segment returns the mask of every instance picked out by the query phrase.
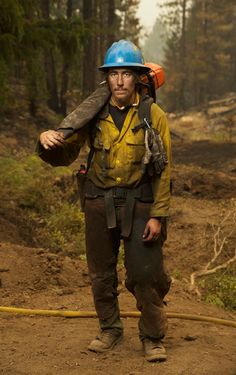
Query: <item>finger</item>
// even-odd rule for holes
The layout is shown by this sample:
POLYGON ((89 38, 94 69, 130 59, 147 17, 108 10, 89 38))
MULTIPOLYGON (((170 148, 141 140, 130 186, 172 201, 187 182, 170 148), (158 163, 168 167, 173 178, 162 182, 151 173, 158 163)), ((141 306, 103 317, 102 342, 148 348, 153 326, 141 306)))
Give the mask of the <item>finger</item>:
POLYGON ((43 145, 44 149, 48 150, 51 149, 52 149, 56 146, 51 145, 47 143, 44 143, 43 145))
POLYGON ((56 146, 61 146, 64 142, 60 140, 54 138, 50 138, 52 139, 49 139, 50 144, 52 144, 56 146))
POLYGON ((55 142, 48 139, 46 140, 42 143, 42 144, 45 149, 51 149, 56 147, 57 146, 55 142))
POLYGON ((48 145, 49 146, 55 147, 56 146, 61 146, 64 142, 62 138, 57 135, 53 134, 50 135, 46 138, 44 143, 48 145))
POLYGON ((154 234, 152 241, 157 241, 159 237, 159 234, 155 235, 154 234))
POLYGON ((41 140, 54 139, 62 140, 64 139, 63 137, 63 133, 62 133, 55 131, 47 131, 43 133, 42 133, 40 137, 41 140))
POLYGON ((59 133, 55 131, 51 132, 47 133, 49 134, 45 134, 45 140, 49 140, 53 141, 56 140, 60 142, 63 142, 64 140, 62 133, 59 133))
POLYGON ((160 233, 159 231, 154 230, 150 229, 150 233, 149 233, 148 237, 145 238, 145 241, 150 241, 150 242, 152 241, 153 242, 158 240, 160 233))
POLYGON ((55 134, 53 135, 55 139, 57 139, 59 141, 64 142, 64 138, 63 133, 55 132, 55 134))
POLYGON ((55 132, 59 135, 62 140, 64 140, 64 133, 62 132, 57 132, 59 131, 55 132))
POLYGON ((153 234, 151 231, 148 233, 149 234, 145 236, 143 240, 146 242, 149 242, 153 240, 153 234))
POLYGON ((148 234, 149 228, 147 224, 146 226, 143 233, 143 238, 146 238, 148 234))

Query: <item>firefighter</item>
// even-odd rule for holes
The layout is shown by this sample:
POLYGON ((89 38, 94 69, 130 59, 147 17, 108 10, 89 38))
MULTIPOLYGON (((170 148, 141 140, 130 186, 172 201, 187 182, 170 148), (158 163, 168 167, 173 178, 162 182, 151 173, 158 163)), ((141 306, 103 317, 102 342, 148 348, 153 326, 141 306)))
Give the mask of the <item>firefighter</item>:
POLYGON ((124 244, 124 263, 126 270, 126 286, 136 299, 137 309, 142 313, 138 324, 139 336, 143 346, 145 357, 148 361, 165 361, 167 356, 162 341, 167 331, 167 320, 164 308, 164 298, 170 287, 170 279, 164 268, 162 247, 166 237, 166 220, 169 214, 170 192, 170 175, 171 157, 170 134, 165 114, 156 103, 149 105, 149 114, 142 108, 147 97, 143 98, 139 78, 150 69, 145 65, 141 51, 131 41, 121 40, 112 44, 106 53, 104 63, 99 69, 104 73, 110 92, 109 100, 93 121, 78 130, 76 134, 66 140, 64 132, 51 130, 41 133, 38 146, 38 154, 53 165, 68 165, 77 158, 80 149, 86 140, 90 145, 90 160, 84 187, 84 205, 86 229, 86 252, 94 302, 99 321, 99 335, 89 344, 88 349, 95 352, 104 352, 112 349, 123 337, 123 327, 120 316, 117 287, 118 283, 116 267, 121 240, 124 244))

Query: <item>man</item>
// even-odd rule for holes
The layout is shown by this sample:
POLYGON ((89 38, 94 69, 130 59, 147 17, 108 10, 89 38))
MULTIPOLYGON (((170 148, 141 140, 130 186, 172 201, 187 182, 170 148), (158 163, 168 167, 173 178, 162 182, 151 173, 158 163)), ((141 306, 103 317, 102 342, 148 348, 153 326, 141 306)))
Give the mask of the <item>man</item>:
POLYGON ((85 211, 87 260, 95 306, 99 318, 100 334, 89 344, 90 351, 103 352, 110 350, 122 339, 123 331, 117 296, 117 279, 116 266, 121 238, 124 242, 124 261, 126 269, 126 287, 135 297, 141 316, 139 323, 139 336, 144 348, 145 356, 148 361, 161 361, 166 359, 166 351, 161 341, 165 335, 167 327, 167 321, 163 306, 163 300, 170 287, 170 280, 164 269, 163 263, 162 246, 166 236, 166 219, 169 210, 170 190, 170 173, 171 155, 169 130, 164 112, 154 102, 150 108, 151 125, 146 118, 139 118, 143 99, 141 95, 140 75, 148 71, 141 53, 135 45, 128 41, 121 40, 112 45, 107 51, 104 64, 99 68, 104 72, 111 95, 106 105, 93 121, 79 130, 76 135, 66 140, 63 132, 51 130, 41 133, 38 154, 45 160, 50 159, 51 165, 68 164, 76 158, 83 143, 86 139, 91 146, 90 164, 85 183, 85 211), (147 156, 156 140, 155 133, 162 140, 168 161, 163 162, 161 170, 157 170, 154 165, 155 155, 147 156), (56 158, 61 159, 57 164, 56 158))

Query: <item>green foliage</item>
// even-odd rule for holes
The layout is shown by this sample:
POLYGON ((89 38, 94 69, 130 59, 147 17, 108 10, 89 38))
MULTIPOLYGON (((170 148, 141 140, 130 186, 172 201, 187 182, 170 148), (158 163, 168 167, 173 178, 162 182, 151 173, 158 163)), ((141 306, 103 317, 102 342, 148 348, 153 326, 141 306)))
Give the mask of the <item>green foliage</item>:
POLYGON ((74 254, 76 253, 82 254, 85 252, 84 233, 85 229, 84 224, 84 218, 81 212, 78 204, 70 204, 62 199, 58 205, 51 206, 49 212, 45 211, 42 215, 35 215, 35 213, 30 215, 30 219, 34 221, 37 224, 35 228, 35 235, 39 244, 45 247, 56 250, 60 249, 68 253, 74 254))
POLYGON ((1 34, 6 34, 13 35, 17 38, 20 38, 23 32, 23 14, 24 16, 23 9, 21 3, 21 1, 14 0, 10 0, 6 1, 2 0, 1 2, 0 0, 0 30, 1 34))
POLYGON ((139 20, 136 14, 136 11, 138 8, 140 0, 121 0, 120 3, 119 7, 120 23, 120 28, 119 33, 121 38, 128 39, 132 41, 137 45, 139 45, 139 35, 142 28, 139 22, 139 20))
MULTIPOLYGON (((9 109, 9 102, 13 97, 14 88, 6 92, 7 86, 12 85, 19 80, 24 85, 31 116, 36 116, 39 103, 47 104, 50 109, 58 113, 66 114, 68 97, 73 100, 74 91, 79 92, 80 96, 90 93, 95 87, 100 78, 99 73, 95 71, 97 66, 101 65, 103 57, 108 46, 116 39, 122 37, 131 39, 138 43, 138 35, 141 28, 136 13, 139 0, 100 1, 94 2, 90 1, 64 1, 10 0, 6 1, 0 0, 0 93, 1 105, 0 110, 9 109), (11 92, 12 98, 8 97, 11 92)), ((18 96, 14 95, 15 102, 19 101, 18 96)))
POLYGON ((225 271, 217 272, 216 274, 209 276, 205 278, 201 281, 201 286, 203 289, 203 295, 206 302, 210 303, 229 310, 236 310, 236 284, 235 269, 230 268, 225 271))
MULTIPOLYGON (((5 89, 14 76, 16 71, 22 77, 27 89, 28 97, 30 105, 31 114, 36 115, 37 103, 50 98, 52 103, 52 95, 57 102, 60 93, 65 96, 65 92, 57 88, 62 84, 62 80, 60 71, 64 68, 63 73, 68 75, 68 83, 70 70, 72 65, 80 61, 81 47, 84 37, 83 33, 84 29, 80 15, 75 11, 71 17, 66 16, 68 4, 64 4, 63 11, 55 13, 54 11, 55 3, 49 0, 49 15, 45 14, 46 3, 33 0, 11 0, 7 1, 0 1, 0 48, 1 52, 0 63, 0 98, 6 99, 1 101, 1 109, 6 109, 8 102, 5 89), (45 57, 50 54, 51 60, 45 61, 45 57), (50 91, 54 87, 54 91, 50 91)), ((51 109, 56 110, 53 106, 51 109)))
POLYGON ((22 37, 24 20, 23 19, 23 10, 21 6, 19 1, 15 0, 11 0, 7 1, 0 1, 0 49, 1 53, 0 58, 0 110, 7 107, 9 92, 8 90, 9 76, 15 60, 15 53, 17 44, 20 43, 21 37, 22 37))
POLYGON ((84 28, 81 19, 75 16, 68 20, 63 18, 56 20, 55 26, 57 29, 57 44, 59 49, 64 57, 69 61, 76 60, 77 54, 80 50, 81 43, 84 37, 84 28))
POLYGON ((16 45, 16 39, 13 35, 4 33, 6 34, 4 34, 0 35, 0 44, 1 54, 1 58, 5 63, 12 64, 14 60, 14 49, 16 45))
POLYGON ((10 209, 19 213, 22 225, 30 228, 34 238, 34 244, 50 248, 56 250, 62 249, 68 252, 84 253, 84 219, 79 206, 78 201, 74 199, 75 193, 75 187, 72 181, 70 169, 65 167, 55 168, 45 165, 36 155, 32 155, 16 160, 12 157, 5 157, 0 159, 0 183, 2 207, 6 213, 9 208, 9 196, 10 198, 10 209), (76 202, 70 203, 73 198, 76 202))
POLYGON ((7 106, 8 97, 9 93, 8 88, 7 82, 8 84, 8 68, 6 63, 0 56, 0 110, 6 108, 7 106))

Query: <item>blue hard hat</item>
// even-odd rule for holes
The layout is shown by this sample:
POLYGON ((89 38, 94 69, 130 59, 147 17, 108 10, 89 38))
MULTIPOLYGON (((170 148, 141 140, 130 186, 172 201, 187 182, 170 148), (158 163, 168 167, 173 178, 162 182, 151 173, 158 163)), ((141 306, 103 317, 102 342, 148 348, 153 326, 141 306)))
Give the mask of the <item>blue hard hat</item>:
POLYGON ((100 66, 98 70, 106 71, 110 68, 117 67, 123 67, 138 68, 143 72, 147 72, 151 69, 144 65, 144 60, 141 52, 136 45, 129 41, 124 40, 120 40, 117 42, 113 43, 111 47, 107 50, 104 61, 104 65, 100 66))

